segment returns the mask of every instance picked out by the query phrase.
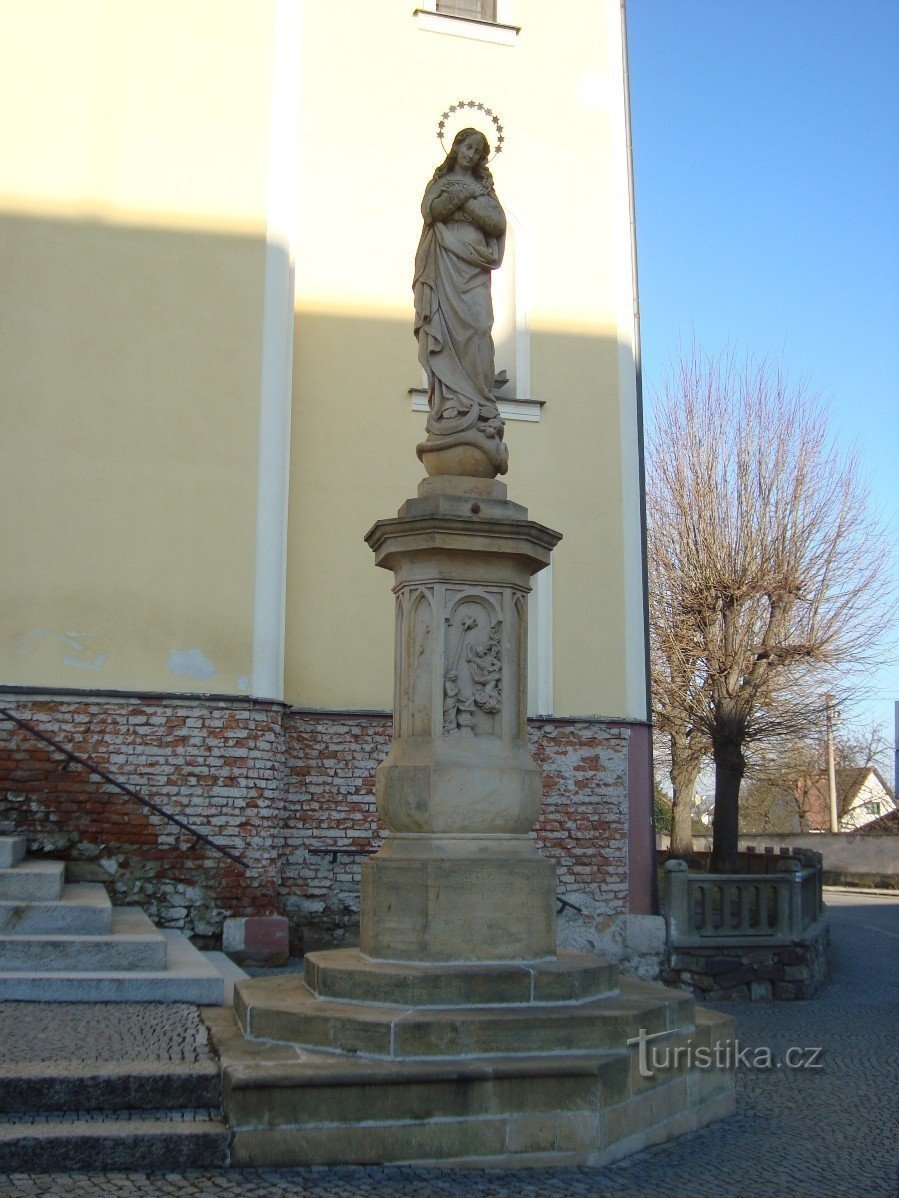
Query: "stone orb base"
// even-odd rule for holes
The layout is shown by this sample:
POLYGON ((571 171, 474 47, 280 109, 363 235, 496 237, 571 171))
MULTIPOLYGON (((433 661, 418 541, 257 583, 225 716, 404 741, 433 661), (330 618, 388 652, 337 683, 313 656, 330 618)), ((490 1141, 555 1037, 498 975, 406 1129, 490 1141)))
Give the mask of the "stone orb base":
MULTIPOLYGON (((436 442, 426 441, 417 447, 418 455, 426 471, 429 476, 463 476, 481 478, 493 478, 499 473, 505 473, 497 453, 492 457, 476 445, 468 444, 457 444, 443 448, 438 446, 436 442)), ((502 442, 496 442, 499 447, 504 448, 502 442)))

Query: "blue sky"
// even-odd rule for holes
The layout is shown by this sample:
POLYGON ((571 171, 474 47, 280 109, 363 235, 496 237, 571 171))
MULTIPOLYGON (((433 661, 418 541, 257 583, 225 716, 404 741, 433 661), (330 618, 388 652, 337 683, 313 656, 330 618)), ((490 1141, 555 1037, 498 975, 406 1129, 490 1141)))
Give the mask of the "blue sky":
MULTIPOLYGON (((899 535, 899 0, 627 0, 644 383, 648 422, 652 421, 652 391, 661 381, 673 351, 693 339, 713 353, 729 346, 782 359, 793 377, 802 376, 831 400, 833 424, 841 439, 858 443, 875 502, 892 525, 894 544, 899 535)), ((870 681, 870 699, 852 713, 858 720, 885 724, 892 739, 893 701, 899 699, 899 631, 894 629, 881 668, 870 681)), ((899 552, 893 570, 899 590, 899 552)))

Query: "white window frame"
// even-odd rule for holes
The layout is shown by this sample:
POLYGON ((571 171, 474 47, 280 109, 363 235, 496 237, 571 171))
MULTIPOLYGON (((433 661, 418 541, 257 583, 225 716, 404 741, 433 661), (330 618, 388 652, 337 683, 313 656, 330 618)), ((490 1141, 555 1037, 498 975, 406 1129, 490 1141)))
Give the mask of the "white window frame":
POLYGON ((514 0, 497 0, 496 5, 497 16, 496 21, 491 21, 465 17, 459 17, 437 11, 437 0, 422 0, 421 4, 412 12, 417 24, 422 31, 459 37, 511 47, 515 45, 520 28, 512 23, 512 12, 514 0))

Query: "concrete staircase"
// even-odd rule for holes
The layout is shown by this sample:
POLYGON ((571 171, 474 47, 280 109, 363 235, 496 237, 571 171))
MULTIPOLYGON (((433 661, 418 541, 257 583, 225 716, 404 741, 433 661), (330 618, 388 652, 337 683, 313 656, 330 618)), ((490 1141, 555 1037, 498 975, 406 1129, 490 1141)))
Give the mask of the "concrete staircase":
POLYGON ((0 836, 0 1000, 58 1002, 185 1002, 217 1006, 225 1000, 225 978, 219 968, 178 932, 158 930, 139 907, 113 908, 103 886, 92 884, 65 884, 65 863, 27 857, 25 836, 0 836))

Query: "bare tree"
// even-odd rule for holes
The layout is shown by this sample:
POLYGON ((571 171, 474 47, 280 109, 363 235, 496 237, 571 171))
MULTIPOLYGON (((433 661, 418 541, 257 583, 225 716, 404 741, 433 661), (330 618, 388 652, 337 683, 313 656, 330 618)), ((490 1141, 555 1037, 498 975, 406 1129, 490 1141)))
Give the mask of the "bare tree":
POLYGON ((886 565, 889 555, 884 531, 872 513, 855 452, 840 452, 828 433, 825 407, 803 383, 791 384, 780 366, 751 359, 738 363, 732 355, 708 357, 695 348, 677 361, 654 412, 654 430, 647 442, 647 495, 655 720, 672 744, 672 762, 692 762, 701 747, 709 746, 715 769, 713 868, 722 872, 736 868, 740 784, 746 769, 745 748, 749 742, 797 734, 819 711, 823 677, 833 678, 837 666, 845 683, 871 658, 893 605, 886 565))
MULTIPOLYGON (((656 731, 662 735, 662 744, 656 739, 655 744, 662 767, 666 768, 671 782, 672 798, 670 852, 686 857, 692 853, 692 801, 703 762, 710 752, 710 744, 704 726, 696 721, 695 712, 700 700, 695 691, 699 678, 700 663, 687 653, 689 632, 675 595, 659 586, 651 586, 649 603, 652 674, 653 718, 656 731)), ((652 521, 649 528, 648 549, 650 562, 655 561, 657 530, 652 521)))

